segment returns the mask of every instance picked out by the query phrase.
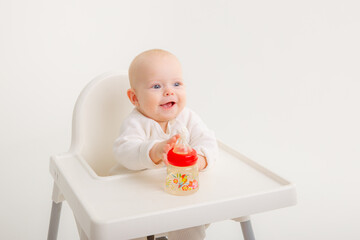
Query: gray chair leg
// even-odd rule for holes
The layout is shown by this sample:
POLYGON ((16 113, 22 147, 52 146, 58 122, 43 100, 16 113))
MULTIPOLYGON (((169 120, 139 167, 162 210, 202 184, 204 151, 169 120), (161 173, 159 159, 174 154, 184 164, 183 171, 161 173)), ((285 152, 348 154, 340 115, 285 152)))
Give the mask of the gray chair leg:
POLYGON ((59 225, 60 216, 62 204, 62 202, 56 203, 53 200, 52 207, 50 221, 47 240, 56 240, 57 238, 58 229, 59 225))
POLYGON ((252 227, 251 222, 250 220, 246 220, 248 221, 240 222, 242 230, 243 236, 244 236, 244 240, 255 240, 255 238, 252 227))

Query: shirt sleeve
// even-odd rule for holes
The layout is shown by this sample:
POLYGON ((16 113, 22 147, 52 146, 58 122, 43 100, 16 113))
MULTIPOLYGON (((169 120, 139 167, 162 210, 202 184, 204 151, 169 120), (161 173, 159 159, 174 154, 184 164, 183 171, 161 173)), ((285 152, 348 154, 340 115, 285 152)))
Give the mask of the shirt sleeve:
POLYGON ((214 132, 207 128, 207 127, 196 113, 192 111, 190 111, 188 126, 188 128, 190 135, 190 140, 189 144, 196 150, 198 154, 206 157, 207 163, 207 167, 203 170, 206 170, 212 167, 218 157, 218 146, 216 138, 214 132))
POLYGON ((131 117, 125 120, 121 128, 119 137, 115 140, 113 148, 115 157, 118 163, 131 170, 140 170, 159 167, 160 164, 156 165, 150 158, 149 153, 152 147, 159 141, 154 140, 150 140, 146 137, 145 126, 142 125, 145 124, 133 117, 131 117))

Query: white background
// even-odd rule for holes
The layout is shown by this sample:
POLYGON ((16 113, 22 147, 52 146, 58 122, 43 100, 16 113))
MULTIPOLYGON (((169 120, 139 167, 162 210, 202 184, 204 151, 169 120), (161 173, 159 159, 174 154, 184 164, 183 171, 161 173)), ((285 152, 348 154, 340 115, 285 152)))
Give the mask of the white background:
MULTIPOLYGON (((359 175, 360 163, 360 18, 358 1, 304 0, 300 1, 278 0, 241 1, 225 0, 172 1, 168 0, 102 1, 68 0, 61 1, 27 0, 12 1, 0 0, 0 165, 0 239, 46 239, 51 203, 52 179, 48 170, 50 155, 67 151, 70 144, 72 111, 78 94, 93 77, 110 70, 126 70, 133 57, 140 52, 152 48, 162 48, 173 52, 182 62, 188 88, 188 103, 216 133, 218 138, 297 185, 298 201, 297 206, 255 215, 252 219, 257 239, 295 240, 312 239, 360 239, 359 217, 360 211, 359 175)), ((210 226, 207 239, 242 239, 238 223, 225 221, 210 226)), ((68 205, 64 203, 59 232, 59 240, 78 239, 74 220, 68 205)))

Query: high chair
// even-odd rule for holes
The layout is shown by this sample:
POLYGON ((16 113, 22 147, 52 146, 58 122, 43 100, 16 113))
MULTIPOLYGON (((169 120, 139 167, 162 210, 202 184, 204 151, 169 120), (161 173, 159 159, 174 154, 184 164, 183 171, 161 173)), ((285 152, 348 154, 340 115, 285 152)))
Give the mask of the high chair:
POLYGON ((223 143, 219 142, 220 154, 215 166, 206 172, 200 174, 200 187, 198 192, 192 195, 179 197, 168 194, 164 191, 166 172, 165 168, 140 171, 131 171, 124 168, 118 170, 116 175, 109 176, 109 171, 115 164, 112 148, 119 131, 123 119, 129 114, 133 107, 127 97, 126 91, 129 87, 127 74, 115 73, 107 73, 96 78, 85 87, 77 100, 73 115, 72 136, 71 146, 68 152, 52 156, 50 160, 50 172, 54 179, 53 193, 52 198, 53 202, 48 236, 48 240, 53 240, 57 238, 58 227, 62 201, 66 200, 73 212, 77 223, 81 239, 104 240, 132 239, 147 236, 150 240, 152 235, 229 219, 233 219, 240 222, 245 240, 254 239, 249 216, 254 214, 289 206, 296 204, 296 192, 293 184, 232 149, 223 143))

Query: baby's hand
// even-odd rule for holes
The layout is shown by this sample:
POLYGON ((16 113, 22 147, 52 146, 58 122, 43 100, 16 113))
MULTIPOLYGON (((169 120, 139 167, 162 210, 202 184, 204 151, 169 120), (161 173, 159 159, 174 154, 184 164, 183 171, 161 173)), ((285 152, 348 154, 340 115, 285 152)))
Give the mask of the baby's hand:
POLYGON ((162 142, 156 143, 150 151, 149 155, 150 155, 151 160, 156 164, 158 164, 162 161, 164 161, 165 164, 168 165, 167 157, 167 153, 173 148, 176 142, 180 137, 180 135, 178 134, 176 135, 175 135, 169 139, 162 142))
POLYGON ((207 162, 205 157, 201 155, 198 155, 198 160, 197 162, 198 166, 198 170, 200 171, 206 168, 207 166, 207 162))

